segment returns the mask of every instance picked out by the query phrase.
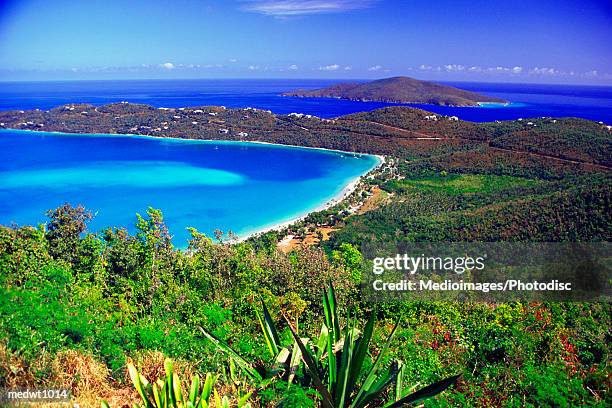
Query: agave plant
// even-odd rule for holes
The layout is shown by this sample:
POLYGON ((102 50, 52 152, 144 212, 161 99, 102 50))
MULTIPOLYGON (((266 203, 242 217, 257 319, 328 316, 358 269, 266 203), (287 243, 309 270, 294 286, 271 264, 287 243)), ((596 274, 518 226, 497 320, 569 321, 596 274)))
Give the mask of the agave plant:
MULTIPOLYGON (((278 332, 268 309, 262 299, 262 314, 257 315, 270 356, 269 360, 261 364, 252 364, 229 346, 204 328, 200 327, 201 332, 221 351, 228 355, 233 363, 234 363, 255 383, 262 388, 268 384, 279 375, 292 384, 294 380, 301 364, 301 349, 295 344, 288 347, 283 347, 280 343, 278 332)), ((306 344, 311 340, 302 337, 301 341, 306 344)))
POLYGON ((305 376, 301 381, 312 384, 321 396, 321 405, 326 408, 358 408, 376 406, 391 408, 402 407, 439 394, 458 380, 460 375, 450 377, 406 395, 403 389, 404 365, 398 361, 386 362, 385 357, 398 326, 399 320, 393 328, 367 373, 362 373, 368 353, 376 321, 376 314, 372 312, 362 332, 357 327, 357 319, 348 317, 345 328, 341 328, 334 288, 331 284, 323 293, 324 322, 321 328, 319 337, 314 341, 299 336, 289 320, 285 318, 294 340, 293 345, 289 347, 282 347, 279 340, 278 331, 263 300, 262 303, 263 314, 258 316, 268 350, 274 356, 273 365, 274 369, 259 370, 227 345, 202 328, 204 335, 214 342, 220 350, 228 354, 247 374, 259 384, 265 379, 270 380, 271 376, 282 373, 290 383, 294 378, 301 364, 305 367, 305 376), (394 386, 394 392, 389 391, 394 386))
MULTIPOLYGON (((152 384, 141 374, 137 370, 133 364, 128 363, 128 372, 133 384, 141 399, 142 405, 134 404, 134 408, 209 408, 212 395, 216 408, 230 408, 230 399, 226 396, 221 397, 213 387, 217 379, 215 375, 207 373, 203 383, 197 373, 192 379, 188 394, 183 393, 180 377, 174 372, 171 360, 167 358, 164 363, 165 379, 159 379, 152 384)), ((247 401, 252 393, 248 393, 237 401, 237 408, 250 408, 251 406, 247 401)), ((101 408, 109 408, 108 404, 104 399, 101 403, 101 408)))

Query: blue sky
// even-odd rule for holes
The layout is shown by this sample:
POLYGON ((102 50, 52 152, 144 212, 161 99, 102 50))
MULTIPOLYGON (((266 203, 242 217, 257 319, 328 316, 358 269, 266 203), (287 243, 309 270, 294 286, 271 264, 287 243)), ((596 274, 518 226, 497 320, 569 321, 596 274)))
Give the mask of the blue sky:
POLYGON ((505 82, 612 84, 612 1, 529 1, 397 0, 251 0, 237 1, 177 0, 171 1, 137 0, 128 1, 0 0, 0 80, 176 78, 373 78, 403 75, 424 79, 505 82))

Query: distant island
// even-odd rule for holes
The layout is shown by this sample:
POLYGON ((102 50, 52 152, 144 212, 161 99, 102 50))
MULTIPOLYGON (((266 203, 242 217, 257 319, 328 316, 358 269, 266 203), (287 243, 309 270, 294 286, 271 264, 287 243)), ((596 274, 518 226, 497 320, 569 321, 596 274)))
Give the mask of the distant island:
POLYGON ((499 98, 491 97, 445 85, 427 81, 423 81, 407 77, 401 76, 382 79, 364 83, 343 83, 324 88, 312 90, 299 90, 282 93, 287 96, 313 98, 336 98, 363 101, 373 101, 393 103, 414 103, 450 106, 477 106, 479 102, 496 103, 505 103, 509 102, 499 98))

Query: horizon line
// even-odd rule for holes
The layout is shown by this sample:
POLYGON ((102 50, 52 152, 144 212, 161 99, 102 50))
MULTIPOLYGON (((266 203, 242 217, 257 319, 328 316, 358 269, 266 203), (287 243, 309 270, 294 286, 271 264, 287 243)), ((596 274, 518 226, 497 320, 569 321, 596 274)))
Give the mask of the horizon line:
POLYGON ((571 82, 557 83, 559 82, 532 82, 510 81, 495 81, 463 80, 444 80, 420 79, 404 75, 393 75, 393 76, 377 78, 315 78, 311 77, 297 78, 271 77, 260 77, 256 78, 248 77, 230 77, 188 78, 96 78, 88 79, 84 78, 66 79, 0 79, 0 83, 46 83, 69 82, 106 82, 151 81, 192 81, 205 80, 209 81, 240 80, 260 81, 269 80, 287 80, 291 81, 308 80, 316 81, 319 80, 344 82, 353 81, 357 81, 370 82, 389 78, 402 77, 412 78, 421 81, 437 83, 470 83, 493 84, 516 84, 564 86, 608 87, 612 87, 612 83, 593 83, 571 82))

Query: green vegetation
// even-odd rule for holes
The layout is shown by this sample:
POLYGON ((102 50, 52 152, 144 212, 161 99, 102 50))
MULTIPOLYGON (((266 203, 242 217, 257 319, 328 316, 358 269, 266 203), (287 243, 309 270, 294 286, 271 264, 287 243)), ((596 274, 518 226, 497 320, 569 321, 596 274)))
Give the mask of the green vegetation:
MULTIPOLYGON (((338 292, 338 320, 344 329, 330 332, 353 338, 337 352, 337 373, 343 372, 341 356, 368 349, 353 391, 343 393, 354 399, 381 355, 385 364, 376 370, 376 378, 401 374, 401 384, 426 384, 463 372, 457 386, 424 403, 429 406, 461 405, 482 406, 537 406, 580 405, 605 406, 609 404, 607 390, 610 314, 610 304, 510 304, 504 305, 421 303, 390 304, 376 310, 361 300, 353 271, 359 251, 348 243, 329 255, 317 248, 304 248, 286 255, 262 244, 257 250, 249 241, 239 244, 215 243, 194 230, 188 251, 174 250, 159 211, 151 210, 138 220, 136 236, 118 229, 78 236, 71 260, 50 256, 53 241, 58 234, 75 237, 84 210, 66 207, 54 212, 55 233, 31 227, 0 228, 0 262, 2 283, 0 296, 1 386, 62 383, 62 366, 44 356, 58 356, 71 350, 103 362, 110 370, 106 378, 118 392, 127 386, 122 375, 128 362, 145 351, 159 351, 173 359, 192 362, 198 372, 214 372, 226 395, 243 395, 251 391, 251 405, 311 406, 322 403, 323 396, 314 383, 314 372, 324 384, 331 384, 327 362, 310 366, 300 363, 291 380, 278 372, 267 376, 272 381, 262 382, 251 377, 196 328, 201 325, 252 365, 263 379, 270 366, 271 348, 295 347, 297 324, 299 319, 299 338, 310 338, 319 345, 321 330, 318 316, 327 316, 319 298, 325 282, 332 281, 338 292), (265 327, 274 327, 275 335, 261 335, 260 295, 269 309, 261 318, 265 327), (363 332, 356 331, 357 321, 367 321, 363 332), (351 308, 354 312, 351 318, 342 316, 351 308), (361 342, 365 334, 372 340, 361 342), (552 392, 542 391, 553 385, 552 392)), ((385 394, 390 401, 416 390, 403 385, 400 393, 390 389, 385 394)), ((314 357, 320 350, 313 341, 309 342, 314 357)), ((336 326, 326 317, 325 328, 336 326)))
MULTIPOLYGON (((298 382, 303 386, 307 385, 315 388, 321 397, 321 406, 328 408, 353 407, 357 408, 374 406, 399 407, 435 396, 456 382, 460 376, 453 376, 405 396, 403 384, 404 364, 399 361, 386 361, 386 354, 400 322, 396 323, 375 360, 367 362, 370 367, 366 375, 362 373, 376 322, 376 313, 371 313, 363 331, 358 330, 356 318, 349 318, 342 330, 338 310, 338 305, 334 289, 331 285, 325 291, 323 297, 323 305, 325 320, 321 327, 319 337, 315 341, 299 336, 289 321, 285 319, 294 341, 292 347, 282 347, 274 320, 263 302, 263 318, 258 316, 267 346, 274 359, 274 364, 265 370, 267 375, 282 375, 291 384, 299 371, 298 382), (394 384, 395 392, 390 395, 390 402, 384 403, 386 392, 394 384)), ((227 345, 220 341, 207 331, 202 329, 204 334, 253 378, 261 383, 263 378, 252 365, 227 345)))
MULTIPOLYGON (((283 232, 273 232, 235 244, 220 235, 214 240, 193 229, 187 250, 176 250, 160 210, 151 209, 136 218, 134 234, 117 227, 91 234, 86 228, 91 216, 85 208, 66 205, 49 212, 50 222, 40 226, 0 226, 0 387, 67 386, 82 406, 97 406, 103 398, 113 406, 151 401, 154 383, 171 403, 170 389, 181 380, 146 383, 144 379, 164 376, 154 356, 170 357, 186 378, 201 383, 194 373, 214 373, 216 388, 234 404, 247 394, 252 407, 364 406, 364 395, 377 395, 370 405, 392 404, 410 395, 430 396, 456 380, 445 392, 423 401, 424 406, 523 407, 609 406, 611 303, 509 303, 503 304, 416 302, 371 304, 363 299, 360 284, 363 243, 466 241, 610 241, 612 229, 609 131, 597 123, 576 119, 540 119, 484 124, 456 121, 440 116, 438 120, 423 119, 430 113, 398 106, 327 120, 276 115, 261 111, 244 111, 209 107, 216 115, 194 127, 195 107, 179 114, 128 103, 102 106, 86 116, 60 108, 47 112, 0 112, 2 122, 15 128, 25 121, 45 122, 45 130, 155 134, 169 136, 236 139, 239 131, 257 130, 259 140, 391 155, 384 166, 364 181, 388 193, 380 206, 361 212, 349 209, 365 195, 306 218, 313 225, 334 226, 329 241, 283 253, 276 249, 283 232), (337 296, 321 302, 321 293, 331 281, 337 296), (143 395, 137 394, 124 374, 129 366, 132 376, 143 395), (164 121, 170 123, 168 132, 155 133, 164 121), (219 137, 221 123, 230 133, 219 137)), ((203 400, 218 407, 227 403, 213 393, 203 400)), ((197 406, 205 386, 195 385, 197 401, 181 394, 197 406)))
MULTIPOLYGON (((170 358, 164 361, 165 377, 154 382, 148 381, 136 368, 133 364, 128 363, 127 367, 130 378, 141 399, 142 405, 137 404, 133 405, 138 408, 207 408, 211 405, 210 400, 213 395, 215 407, 224 408, 230 408, 230 398, 226 396, 221 397, 214 387, 216 376, 207 372, 203 384, 197 374, 193 377, 187 393, 184 392, 182 381, 177 373, 173 373, 173 367, 170 358)), ((249 408, 252 406, 247 402, 251 393, 247 394, 237 399, 236 404, 237 408, 249 408)), ((103 400, 101 404, 101 408, 110 408, 107 402, 103 400)))
POLYGON ((498 191, 515 187, 527 187, 537 184, 536 180, 525 179, 509 176, 484 175, 468 174, 442 174, 429 177, 409 179, 388 182, 383 187, 389 191, 396 192, 442 192, 452 195, 457 195, 469 193, 478 193, 489 194, 498 191))

